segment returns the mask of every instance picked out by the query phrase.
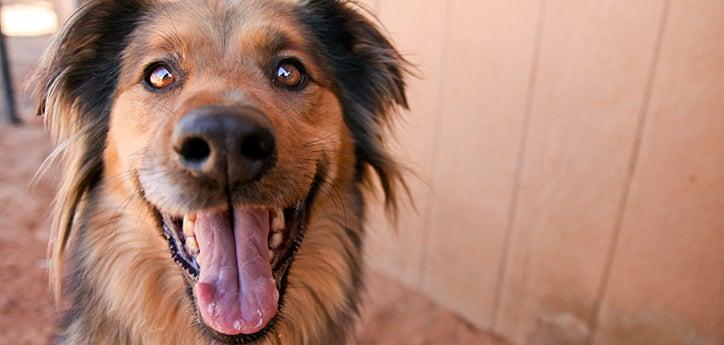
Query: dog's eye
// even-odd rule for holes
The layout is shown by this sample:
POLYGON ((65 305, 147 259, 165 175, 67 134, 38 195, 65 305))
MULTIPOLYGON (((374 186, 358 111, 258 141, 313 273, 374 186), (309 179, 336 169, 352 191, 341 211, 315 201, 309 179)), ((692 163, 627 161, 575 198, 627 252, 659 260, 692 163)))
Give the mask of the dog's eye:
POLYGON ((146 73, 145 78, 146 83, 152 88, 157 90, 161 90, 166 88, 170 86, 175 82, 176 78, 172 71, 171 67, 163 63, 159 63, 153 65, 147 69, 146 73))
POLYGON ((274 83, 285 88, 292 90, 299 90, 304 87, 306 80, 306 76, 299 63, 294 60, 282 60, 277 67, 274 76, 274 83))

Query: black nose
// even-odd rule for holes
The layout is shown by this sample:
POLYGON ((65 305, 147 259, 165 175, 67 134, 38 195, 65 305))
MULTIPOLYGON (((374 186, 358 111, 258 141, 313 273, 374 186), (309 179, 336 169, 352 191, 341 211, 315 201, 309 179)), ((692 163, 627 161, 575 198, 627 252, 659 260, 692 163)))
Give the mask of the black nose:
POLYGON ((205 106, 189 111, 175 126, 172 136, 172 145, 182 168, 197 178, 209 179, 230 188, 259 179, 273 165, 276 149, 275 140, 269 120, 260 112, 247 107, 225 106, 205 106))

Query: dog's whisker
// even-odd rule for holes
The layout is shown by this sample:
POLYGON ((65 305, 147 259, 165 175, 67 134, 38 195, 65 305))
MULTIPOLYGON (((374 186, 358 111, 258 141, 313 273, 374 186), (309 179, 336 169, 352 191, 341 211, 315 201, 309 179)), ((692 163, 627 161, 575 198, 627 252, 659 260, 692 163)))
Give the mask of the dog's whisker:
POLYGON ((302 145, 302 149, 316 144, 327 144, 340 141, 336 137, 340 135, 343 131, 344 130, 338 130, 327 135, 308 142, 302 145), (331 140, 329 141, 324 141, 326 140, 331 140))

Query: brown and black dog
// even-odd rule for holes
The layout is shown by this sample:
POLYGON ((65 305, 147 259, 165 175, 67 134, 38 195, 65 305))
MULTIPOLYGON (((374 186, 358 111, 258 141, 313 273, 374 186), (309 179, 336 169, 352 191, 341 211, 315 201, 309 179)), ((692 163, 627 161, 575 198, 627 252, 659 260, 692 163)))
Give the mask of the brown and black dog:
POLYGON ((62 281, 71 303, 56 340, 60 344, 346 344, 361 285, 361 254, 364 238, 364 193, 377 177, 392 211, 396 206, 396 190, 405 187, 398 167, 386 150, 387 127, 397 106, 406 106, 405 85, 406 64, 384 35, 349 2, 338 0, 307 0, 298 2, 278 0, 97 0, 87 2, 73 17, 46 54, 36 80, 39 107, 56 142, 63 175, 53 212, 51 249, 54 280, 59 290, 62 281))

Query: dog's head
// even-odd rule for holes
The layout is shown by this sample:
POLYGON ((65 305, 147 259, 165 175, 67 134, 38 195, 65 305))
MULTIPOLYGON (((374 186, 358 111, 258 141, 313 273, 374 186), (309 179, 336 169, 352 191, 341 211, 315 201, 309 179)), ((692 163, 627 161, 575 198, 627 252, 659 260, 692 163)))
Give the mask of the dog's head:
POLYGON ((80 201, 103 179, 115 188, 140 197, 157 216, 156 232, 167 238, 173 259, 183 268, 192 303, 207 334, 221 341, 237 342, 256 339, 279 314, 289 268, 304 239, 310 217, 325 212, 316 208, 318 198, 350 191, 343 186, 356 186, 373 174, 378 176, 390 206, 394 207, 395 187, 400 181, 398 170, 384 149, 385 128, 395 105, 406 106, 403 77, 404 61, 378 29, 343 0, 276 1, 95 0, 85 5, 60 35, 46 57, 37 86, 41 109, 65 159, 66 171, 55 212, 54 233, 54 257, 57 264, 66 245, 80 201))

